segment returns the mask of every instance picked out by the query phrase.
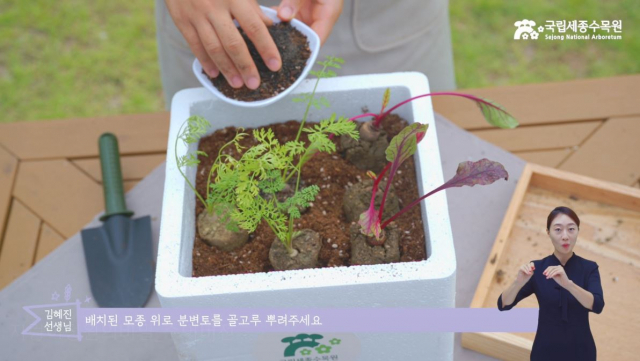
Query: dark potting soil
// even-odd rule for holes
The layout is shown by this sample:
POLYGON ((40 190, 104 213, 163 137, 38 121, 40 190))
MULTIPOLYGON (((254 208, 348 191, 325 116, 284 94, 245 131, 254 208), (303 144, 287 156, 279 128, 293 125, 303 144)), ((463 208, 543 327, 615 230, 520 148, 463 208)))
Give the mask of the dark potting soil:
MULTIPOLYGON (((366 179, 366 172, 355 167, 341 157, 339 151, 333 154, 319 153, 306 163, 303 169, 301 180, 308 185, 316 184, 320 187, 320 191, 313 205, 295 221, 295 230, 310 228, 320 233, 322 244, 319 259, 319 267, 349 266, 350 249, 349 234, 349 225, 345 220, 342 208, 342 202, 346 187, 366 179)), ((235 251, 224 252, 208 245, 201 240, 197 233, 193 250, 193 277, 203 276, 236 274, 274 271, 269 262, 268 254, 272 242, 276 239, 270 227, 263 221, 250 236, 248 243, 235 251)), ((421 261, 426 259, 425 235, 419 206, 415 206, 395 221, 403 232, 400 244, 401 262, 421 261)), ((205 152, 211 157, 199 157, 200 163, 197 170, 196 189, 204 196, 208 172, 221 146, 232 139, 236 133, 235 127, 227 127, 201 139, 198 149, 205 152)), ((401 208, 419 197, 413 157, 409 159, 400 166, 400 171, 394 179, 394 184, 401 208)), ((269 126, 282 143, 295 139, 300 124, 297 120, 269 126)), ((383 126, 392 138, 408 123, 393 114, 383 120, 383 126)), ((257 144, 250 135, 240 142, 245 146, 257 144)), ((204 210, 204 206, 197 200, 196 217, 204 210)), ((225 148, 237 158, 235 147, 225 148)), ((301 139, 307 143, 306 133, 302 133, 301 139)), ((338 137, 334 137, 334 142, 338 144, 338 137)), ((251 134, 251 128, 244 131, 251 134)))
POLYGON ((245 86, 236 89, 230 86, 222 74, 215 78, 211 78, 203 72, 217 89, 226 96, 233 99, 244 101, 255 101, 270 98, 285 90, 299 78, 311 53, 306 36, 293 27, 287 22, 282 22, 267 27, 279 51, 283 65, 279 71, 273 72, 267 67, 254 45, 241 28, 240 33, 247 44, 249 52, 255 63, 260 75, 260 86, 253 91, 245 86))

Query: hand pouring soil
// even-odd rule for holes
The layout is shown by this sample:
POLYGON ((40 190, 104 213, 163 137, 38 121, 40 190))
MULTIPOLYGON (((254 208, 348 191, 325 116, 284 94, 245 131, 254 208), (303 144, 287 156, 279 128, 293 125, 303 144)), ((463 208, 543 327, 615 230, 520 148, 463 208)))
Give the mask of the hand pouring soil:
POLYGON ((152 254, 151 223, 149 216, 131 219, 133 212, 126 209, 124 196, 117 138, 112 133, 104 133, 99 139, 99 145, 106 213, 99 219, 104 223, 101 227, 82 230, 82 240, 93 297, 101 307, 135 308, 144 306, 153 287, 154 273, 154 262, 152 254))

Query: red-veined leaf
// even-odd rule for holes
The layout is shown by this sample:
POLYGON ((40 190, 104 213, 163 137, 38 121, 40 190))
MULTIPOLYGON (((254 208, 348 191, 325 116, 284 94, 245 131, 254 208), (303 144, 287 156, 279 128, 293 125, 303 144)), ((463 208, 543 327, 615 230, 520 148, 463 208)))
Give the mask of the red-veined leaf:
POLYGON ((373 202, 367 211, 363 212, 360 216, 358 223, 361 227, 361 232, 368 236, 374 236, 378 239, 380 239, 381 231, 380 219, 378 215, 378 212, 375 208, 373 202))
POLYGON ((498 162, 492 161, 485 158, 475 162, 468 161, 459 163, 455 176, 444 184, 445 188, 456 187, 480 185, 488 185, 502 178, 508 181, 508 174, 503 165, 498 162))
POLYGON ((397 167, 416 152, 417 148, 417 143, 424 138, 425 132, 427 131, 428 125, 415 122, 411 124, 403 129, 400 133, 393 138, 385 152, 387 161, 394 162, 394 167, 397 167))
POLYGON ((381 228, 385 228, 390 223, 426 198, 442 190, 453 187, 471 186, 478 185, 486 185, 491 184, 502 178, 508 181, 508 174, 503 165, 497 162, 486 159, 482 159, 476 162, 469 161, 460 163, 454 177, 439 187, 413 201, 383 223, 381 228))

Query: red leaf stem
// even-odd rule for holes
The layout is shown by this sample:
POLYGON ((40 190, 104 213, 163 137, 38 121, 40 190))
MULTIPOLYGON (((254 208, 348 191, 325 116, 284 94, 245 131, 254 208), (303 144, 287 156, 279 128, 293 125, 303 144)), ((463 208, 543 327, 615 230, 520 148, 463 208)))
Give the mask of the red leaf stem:
POLYGON ((416 96, 403 101, 390 108, 385 112, 375 116, 374 126, 379 127, 382 120, 394 110, 403 105, 407 103, 420 98, 429 96, 446 95, 458 96, 470 99, 475 101, 480 102, 495 108, 496 106, 487 101, 472 95, 468 94, 452 92, 435 92, 433 93, 429 93, 416 96))

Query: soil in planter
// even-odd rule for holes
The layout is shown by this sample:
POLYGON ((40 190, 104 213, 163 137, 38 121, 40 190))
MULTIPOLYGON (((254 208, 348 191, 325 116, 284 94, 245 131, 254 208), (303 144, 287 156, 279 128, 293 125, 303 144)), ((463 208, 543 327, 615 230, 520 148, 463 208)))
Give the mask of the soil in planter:
MULTIPOLYGON (((318 267, 350 266, 350 242, 349 231, 351 224, 346 222, 342 207, 345 190, 348 186, 367 179, 366 172, 355 167, 337 154, 318 153, 303 168, 302 179, 307 185, 316 184, 321 188, 314 204, 295 223, 295 229, 300 230, 307 228, 312 229, 320 234, 322 245, 319 256, 318 267)), ((253 273, 274 271, 269 261, 269 252, 271 244, 276 238, 269 226, 263 221, 250 236, 248 243, 235 251, 223 252, 204 243, 197 234, 193 250, 193 277, 202 276, 253 273)), ((400 262, 422 261, 426 259, 425 237, 419 206, 416 206, 395 221, 402 232, 400 243, 400 262)), ((236 133, 235 127, 227 127, 201 139, 199 149, 212 157, 199 157, 200 163, 197 170, 196 187, 201 194, 205 194, 207 175, 218 149, 233 138, 236 133)), ((394 184, 401 208, 419 196, 418 192, 413 157, 409 159, 401 165, 399 174, 394 178, 394 184)), ((269 126, 282 143, 295 139, 299 126, 297 120, 269 126)), ((395 135, 407 124, 397 117, 386 119, 383 125, 391 137, 395 135)), ((246 147, 256 144, 252 137, 247 137, 240 142, 246 147)), ((196 216, 205 210, 200 202, 196 202, 196 216)), ((224 150, 237 157, 235 147, 229 147, 224 150)), ((306 142, 306 133, 302 133, 301 138, 306 142)), ((244 131, 250 134, 251 128, 244 131)))
POLYGON ((261 83, 257 89, 251 90, 245 86, 236 89, 230 86, 222 74, 215 78, 211 78, 203 71, 217 89, 226 96, 233 99, 244 101, 253 101, 265 99, 275 96, 289 87, 299 78, 311 53, 306 36, 293 27, 286 21, 267 27, 277 47, 282 59, 282 68, 276 72, 271 71, 265 64, 255 46, 247 36, 245 32, 240 28, 240 33, 247 44, 248 49, 254 61, 259 72, 261 83))

